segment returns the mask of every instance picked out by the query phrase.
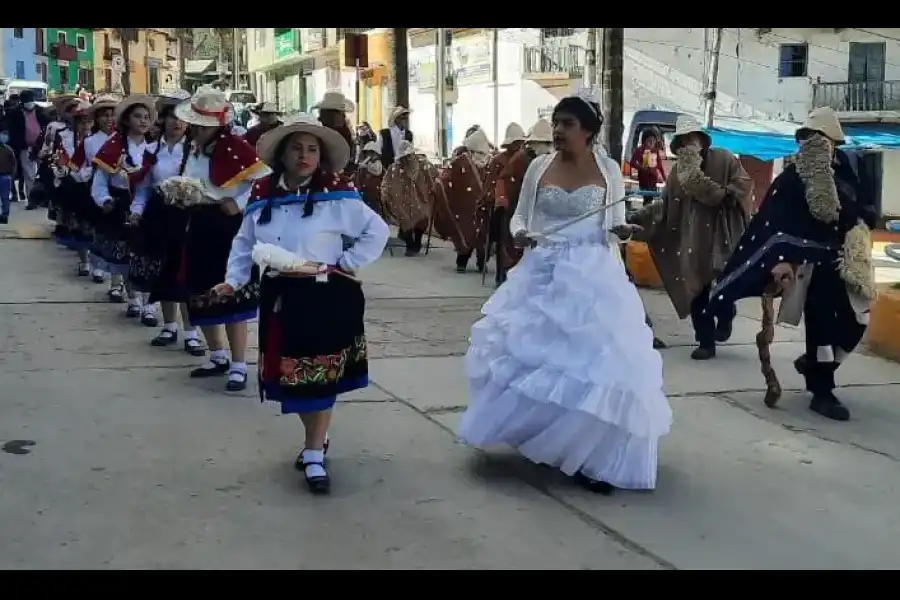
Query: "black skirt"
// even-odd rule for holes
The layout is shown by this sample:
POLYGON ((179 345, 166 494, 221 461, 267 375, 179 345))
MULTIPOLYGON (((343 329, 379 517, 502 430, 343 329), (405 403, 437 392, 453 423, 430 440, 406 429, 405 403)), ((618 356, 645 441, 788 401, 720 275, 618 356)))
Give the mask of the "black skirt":
POLYGON ((243 215, 225 215, 218 205, 208 205, 189 209, 177 280, 187 293, 190 322, 200 326, 235 323, 255 318, 259 304, 259 283, 258 270, 254 266, 251 281, 234 296, 222 298, 214 298, 209 295, 209 290, 224 280, 232 242, 242 223, 243 215))
POLYGON ((127 223, 131 200, 131 191, 110 187, 110 195, 113 200, 113 209, 108 212, 101 211, 95 224, 94 237, 92 252, 98 259, 97 266, 112 273, 125 274, 129 271, 130 255, 129 242, 131 234, 131 229, 127 223))
POLYGON ((68 176, 62 179, 60 185, 57 189, 57 196, 64 199, 62 204, 65 208, 71 243, 79 249, 89 248, 93 241, 94 225, 98 217, 99 209, 94 202, 90 194, 90 182, 79 182, 68 176))
POLYGON ((148 199, 138 226, 132 228, 130 242, 130 263, 128 275, 130 281, 135 289, 142 292, 152 292, 156 280, 160 277, 165 256, 165 244, 167 207, 162 195, 154 190, 148 199))
POLYGON ((259 383, 261 400, 281 401, 282 413, 307 413, 331 409, 339 394, 368 386, 367 348, 364 324, 365 298, 360 284, 337 273, 331 273, 327 282, 318 282, 315 277, 262 277, 259 332, 259 383))
POLYGON ((188 294, 181 273, 184 261, 186 233, 190 215, 189 211, 166 204, 162 196, 157 194, 155 201, 152 197, 145 210, 141 225, 143 250, 146 254, 159 259, 159 270, 149 287, 151 302, 175 302, 184 303, 188 301, 188 294))

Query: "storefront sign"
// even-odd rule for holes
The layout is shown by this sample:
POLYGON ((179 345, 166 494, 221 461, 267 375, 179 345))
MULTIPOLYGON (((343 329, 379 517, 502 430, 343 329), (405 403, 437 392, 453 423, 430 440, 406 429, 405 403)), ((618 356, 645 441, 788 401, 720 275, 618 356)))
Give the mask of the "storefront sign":
POLYGON ((294 53, 296 49, 295 38, 295 29, 290 29, 278 35, 274 36, 274 56, 276 60, 284 58, 294 53))

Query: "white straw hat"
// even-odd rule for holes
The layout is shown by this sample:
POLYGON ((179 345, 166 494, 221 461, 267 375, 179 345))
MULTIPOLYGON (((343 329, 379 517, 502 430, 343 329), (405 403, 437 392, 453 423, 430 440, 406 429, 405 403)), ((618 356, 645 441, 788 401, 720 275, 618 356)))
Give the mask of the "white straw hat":
POLYGON ((490 154, 492 150, 489 140, 483 130, 477 129, 472 133, 463 141, 463 145, 471 152, 479 152, 485 154, 490 154))
POLYGON ((184 90, 177 90, 169 93, 161 94, 156 100, 155 106, 158 112, 162 112, 164 107, 177 105, 181 102, 190 98, 191 94, 184 90))
POLYGON ((405 115, 408 115, 412 112, 411 109, 402 106, 398 106, 393 109, 391 114, 390 121, 391 125, 395 123, 397 119, 405 115))
POLYGON ((553 141, 551 124, 545 119, 539 119, 532 127, 530 132, 526 138, 526 142, 539 143, 552 143, 553 141))
POLYGON ((152 96, 141 94, 134 94, 128 96, 116 105, 115 112, 115 117, 116 123, 119 123, 125 113, 133 106, 143 106, 148 110, 151 123, 156 122, 158 115, 155 105, 155 101, 152 96))
POLYGON ((674 154, 681 147, 685 136, 694 133, 699 133, 705 138, 707 146, 711 144, 711 137, 703 129, 699 121, 688 115, 679 115, 676 120, 675 130, 670 145, 670 149, 674 154))
POLYGON ((811 131, 821 133, 838 145, 845 143, 846 139, 839 120, 834 110, 829 107, 819 107, 810 112, 804 124, 797 130, 796 135, 798 136, 805 132, 811 131))
POLYGON ((101 94, 96 96, 91 106, 91 111, 94 113, 99 110, 108 108, 115 109, 119 102, 114 96, 107 94, 101 94))
POLYGON ((190 99, 182 101, 175 109, 175 115, 181 120, 189 124, 208 127, 219 127, 228 125, 234 119, 234 111, 232 105, 228 102, 224 93, 217 89, 207 86, 203 86, 197 90, 190 99))
POLYGON ((346 113, 355 111, 355 103, 345 97, 345 95, 339 90, 326 91, 321 101, 315 104, 312 108, 314 110, 334 110, 346 113))
POLYGON ((411 155, 416 155, 417 153, 415 148, 412 143, 406 140, 402 140, 399 145, 397 155, 396 153, 395 159, 399 159, 411 155))
POLYGON ((250 110, 257 114, 272 114, 279 115, 283 114, 273 102, 267 101, 260 104, 256 107, 250 110))
POLYGON ((311 114, 302 113, 287 119, 282 125, 271 130, 262 135, 256 144, 256 150, 261 160, 272 166, 275 159, 275 152, 279 144, 285 137, 298 133, 308 133, 319 139, 322 145, 322 153, 326 156, 331 168, 336 172, 340 172, 347 164, 351 156, 351 150, 346 141, 341 134, 319 123, 311 114))
POLYGON ((512 122, 507 127, 505 133, 504 140, 500 147, 505 147, 519 141, 524 141, 526 137, 524 130, 518 123, 512 122))

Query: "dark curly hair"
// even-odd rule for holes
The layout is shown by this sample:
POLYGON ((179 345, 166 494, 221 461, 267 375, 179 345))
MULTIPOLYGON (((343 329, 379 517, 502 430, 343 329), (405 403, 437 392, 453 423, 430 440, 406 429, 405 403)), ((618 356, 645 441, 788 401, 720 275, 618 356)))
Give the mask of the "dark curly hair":
POLYGON ((588 145, 592 145, 595 141, 601 130, 603 123, 603 119, 599 104, 595 102, 585 100, 578 97, 566 97, 559 101, 553 110, 552 116, 552 120, 556 120, 558 113, 566 113, 574 116, 579 123, 581 128, 589 132, 588 145))

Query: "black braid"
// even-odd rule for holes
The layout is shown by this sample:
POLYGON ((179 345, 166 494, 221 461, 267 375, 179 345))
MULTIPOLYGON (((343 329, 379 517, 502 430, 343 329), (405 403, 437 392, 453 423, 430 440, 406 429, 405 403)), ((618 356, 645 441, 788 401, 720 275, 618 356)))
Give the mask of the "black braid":
MULTIPOLYGON (((271 166, 273 173, 269 176, 272 183, 269 195, 261 211, 257 224, 264 225, 271 221, 274 204, 275 187, 280 182, 285 170, 281 159, 292 135, 286 135, 279 142, 275 149, 271 166)), ((314 172, 306 189, 307 197, 304 203, 302 218, 306 218, 312 215, 315 203, 314 196, 324 190, 328 182, 331 171, 326 155, 320 154, 320 164, 318 169, 314 172)), ((320 150, 324 148, 320 140, 320 150)), ((304 192, 301 187, 300 193, 304 192)))

